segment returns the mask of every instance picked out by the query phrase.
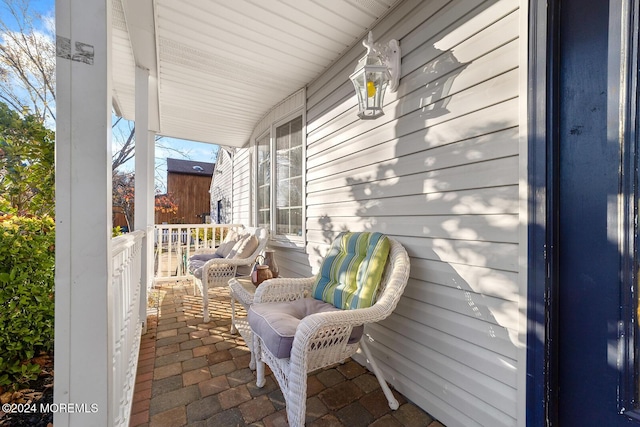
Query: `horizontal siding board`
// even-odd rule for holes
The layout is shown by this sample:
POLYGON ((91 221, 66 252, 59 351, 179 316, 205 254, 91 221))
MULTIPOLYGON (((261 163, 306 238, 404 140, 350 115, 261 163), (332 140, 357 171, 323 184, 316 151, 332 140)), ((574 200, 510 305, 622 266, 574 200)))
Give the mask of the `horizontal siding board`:
POLYGON ((461 316, 455 312, 406 297, 402 297, 394 313, 401 316, 411 319, 420 324, 437 330, 504 356, 510 359, 517 360, 517 351, 511 338, 511 334, 507 329, 485 321, 467 316, 461 316))
MULTIPOLYGON (((422 148, 430 148, 435 146, 488 134, 517 125, 517 100, 514 95, 517 83, 512 80, 517 74, 512 74, 502 79, 511 91, 508 95, 490 95, 482 101, 490 100, 497 102, 484 104, 484 108, 475 108, 471 105, 465 106, 457 102, 452 106, 450 102, 447 108, 459 107, 459 114, 449 116, 445 119, 431 118, 419 111, 407 115, 392 123, 382 124, 372 132, 368 132, 371 126, 359 124, 345 129, 343 133, 317 142, 308 146, 308 167, 312 168, 322 165, 322 159, 325 155, 330 159, 344 156, 387 141, 397 141, 398 156, 403 155, 403 149, 416 150, 416 143, 423 143, 422 148), (502 101, 498 99, 507 97, 502 101)), ((484 84, 489 91, 492 82, 484 84)), ((492 86, 498 91, 500 86, 492 86)))
POLYGON ((489 242, 489 241, 511 243, 518 243, 518 236, 519 216, 514 214, 498 215, 457 215, 412 216, 354 217, 350 216, 337 218, 317 217, 307 217, 307 239, 312 242, 326 241, 327 229, 323 228, 334 223, 351 231, 365 231, 374 230, 385 233, 392 233, 398 236, 407 236, 456 239, 457 240, 475 240, 489 242))
MULTIPOLYGON (((308 156, 312 159, 316 155, 347 143, 349 148, 355 142, 374 129, 378 143, 407 135, 420 130, 426 130, 441 123, 459 119, 466 121, 465 116, 495 104, 501 103, 517 97, 518 83, 518 70, 512 70, 459 92, 456 96, 449 96, 446 103, 436 104, 428 92, 426 98, 424 93, 419 91, 412 92, 400 102, 396 102, 385 107, 386 113, 382 118, 398 118, 394 121, 381 119, 374 121, 362 121, 352 122, 352 118, 345 116, 339 120, 350 122, 352 124, 336 123, 309 136, 308 156), (388 135, 378 133, 382 131, 387 131, 388 135), (336 134, 335 129, 341 131, 336 134), (478 98, 477 93, 482 93, 478 98)), ((517 115, 517 110, 511 110, 511 114, 517 115)), ((489 121, 483 116, 483 125, 489 121)), ((486 133, 478 131, 474 136, 486 133)), ((313 162, 309 166, 314 167, 313 162)))
POLYGON ((386 167, 382 165, 344 178, 340 186, 335 181, 329 188, 314 192, 315 186, 309 185, 308 204, 323 204, 355 200, 359 201, 419 194, 425 194, 504 186, 517 185, 519 166, 517 156, 499 159, 448 168, 422 173, 416 173, 420 168, 421 161, 411 163, 405 159, 399 159, 396 165, 386 167), (401 173, 409 175, 397 175, 401 173))
MULTIPOLYGON (((518 9, 518 0, 502 0, 498 2, 485 1, 481 4, 474 4, 465 0, 460 0, 456 2, 451 2, 444 8, 439 11, 437 15, 426 20, 401 39, 403 54, 408 56, 415 50, 424 44, 437 44, 439 49, 445 50, 455 48, 465 40, 482 38, 481 32, 496 32, 495 26, 506 16, 511 14, 518 9), (465 8, 456 10, 451 5, 465 8), (457 11, 464 12, 457 15, 451 14, 457 11), (430 30, 437 29, 437 32, 425 32, 430 30), (446 24, 435 27, 439 24, 446 24)), ((506 30, 512 33, 514 29, 510 28, 506 30)), ((409 68, 412 72, 415 68, 409 68)), ((510 38, 505 35, 505 39, 510 38)))
POLYGON ((251 177, 250 168, 250 151, 247 147, 236 150, 234 157, 234 193, 233 216, 232 222, 247 225, 251 225, 250 208, 251 203, 250 190, 250 181, 251 177))
MULTIPOLYGON (((405 292, 406 296, 418 301, 445 308, 463 315, 486 321, 514 331, 518 329, 518 317, 510 316, 504 314, 517 312, 518 300, 513 301, 513 296, 505 292, 506 296, 500 297, 490 296, 475 292, 462 276, 457 275, 458 287, 454 288, 412 279, 405 292)), ((451 275, 456 276, 456 272, 452 270, 451 275)))
MULTIPOLYGON (((467 396, 463 394, 462 398, 451 401, 449 389, 450 385, 443 379, 430 371, 426 371, 411 361, 398 360, 391 363, 380 362, 379 359, 390 354, 391 350, 383 347, 381 351, 377 346, 372 351, 381 369, 385 372, 385 376, 390 384, 400 393, 406 396, 411 396, 412 402, 423 408, 429 408, 428 412, 436 419, 447 422, 446 427, 483 427, 478 421, 464 414, 467 407, 463 402, 467 396), (398 362, 403 369, 403 373, 398 370, 398 362), (404 375, 408 370, 412 375, 404 375), (461 399, 463 404, 457 404, 461 399)), ((355 354, 354 359, 363 365, 367 366, 368 360, 361 354, 355 354)), ((457 392, 460 388, 454 385, 453 392, 457 392)), ((469 399, 474 397, 468 394, 469 399)))
MULTIPOLYGON (((447 427, 454 426, 449 420, 456 417, 455 413, 459 410, 471 415, 472 422, 468 424, 459 424, 466 427, 475 425, 497 427, 509 427, 515 425, 515 418, 498 409, 482 400, 480 396, 470 393, 467 387, 467 381, 454 383, 448 380, 416 363, 413 358, 407 357, 405 352, 398 351, 398 347, 390 347, 380 342, 391 337, 393 343, 393 336, 398 334, 389 331, 383 339, 383 328, 379 331, 373 332, 368 329, 368 333, 372 335, 373 343, 370 347, 376 361, 383 365, 386 370, 390 368, 400 380, 397 387, 400 392, 404 392, 404 384, 417 383, 424 392, 432 393, 448 403, 455 408, 450 415, 432 413, 441 420, 447 420, 447 427), (394 362, 388 362, 392 356, 394 362), (463 388, 457 384, 464 384, 463 388)), ((515 391, 512 397, 506 401, 515 407, 515 391)))
MULTIPOLYGON (((494 56, 494 51, 518 38, 518 29, 517 25, 518 13, 514 12, 484 28, 459 27, 435 40, 425 42, 414 50, 404 55, 402 65, 405 76, 403 82, 409 90, 414 90, 415 86, 410 83, 411 76, 422 75, 433 80, 433 76, 450 72, 456 63, 469 66, 477 62, 476 70, 480 76, 493 72, 497 75, 500 71, 491 67, 482 71, 479 66, 486 65, 487 57, 494 56), (473 37, 469 37, 469 32, 478 31, 473 37), (423 71, 431 71, 431 76, 423 71), (457 61, 451 61, 452 58, 457 61)), ((420 36, 420 29, 416 29, 417 35, 420 36)), ((485 24, 478 20, 479 26, 485 24)), ((517 57, 513 59, 517 65, 517 57)), ((513 1, 504 3, 513 3, 513 1)))
POLYGON ((518 246, 513 244, 505 243, 470 241, 409 237, 402 237, 402 243, 410 256, 425 259, 439 260, 450 263, 476 266, 516 272, 518 268, 518 246))
MULTIPOLYGON (((518 248, 516 244, 502 243, 443 239, 410 237, 403 237, 401 241, 410 256, 415 258, 439 261, 453 265, 465 265, 506 271, 517 272, 518 262, 518 248)), ((507 299, 517 300, 517 293, 507 299)), ((512 293, 505 291, 504 298, 512 293)), ((516 289, 509 288, 509 291, 518 291, 516 289)))
MULTIPOLYGON (((451 96, 518 67, 517 42, 506 43, 501 39, 485 46, 479 46, 475 43, 468 41, 456 49, 455 54, 447 51, 446 55, 432 46, 423 48, 413 54, 424 66, 402 79, 397 94, 388 93, 384 117, 375 121, 374 125, 379 126, 383 122, 391 123, 390 109, 395 107, 399 114, 406 114, 414 110, 434 111, 438 101, 442 101, 444 96, 451 96), (441 93, 447 79, 451 79, 449 93, 441 93), (424 64, 424 56, 434 57, 431 63, 424 64), (401 104, 403 108, 398 108, 396 104, 401 104), (458 75, 452 76, 453 70, 458 75)), ((313 129, 308 136, 310 144, 352 124, 359 125, 355 111, 355 97, 349 110, 345 110, 335 117, 336 112, 332 111, 332 120, 324 120, 321 125, 316 121, 310 120, 309 129, 313 129)), ((488 105, 495 102, 490 98, 486 100, 488 105)), ((451 119, 448 114, 443 119, 451 119)), ((407 58, 403 59, 403 67, 407 58)))
MULTIPOLYGON (((439 75, 443 75, 461 67, 469 68, 464 75, 477 79, 488 78, 487 75, 500 73, 500 67, 505 71, 505 66, 512 68, 517 67, 517 53, 511 53, 518 45, 512 41, 517 37, 517 30, 512 21, 517 18, 517 13, 513 16, 497 23, 498 27, 486 30, 483 35, 467 40, 462 40, 449 34, 435 43, 424 43, 414 46, 407 40, 401 40, 401 47, 403 51, 401 83, 397 94, 387 93, 387 104, 405 94, 425 87, 439 75), (504 50, 500 47, 510 40, 510 46, 504 50)), ((356 97, 350 80, 346 80, 329 95, 316 102, 311 96, 308 101, 309 108, 308 117, 308 130, 311 135, 319 128, 338 116, 348 112, 345 116, 351 121, 355 120, 356 97)), ((420 40, 424 40, 424 30, 420 28, 415 32, 420 40)), ((431 22, 425 21, 426 28, 431 28, 431 22)), ((507 10, 512 10, 512 6, 505 5, 507 10)), ((503 3, 515 3, 511 1, 503 3)))
POLYGON ((509 301, 517 302, 519 288, 517 280, 518 276, 516 272, 492 269, 484 267, 449 263, 437 260, 414 258, 411 262, 411 277, 423 281, 454 288, 460 288, 462 279, 466 289, 480 295, 499 298, 509 301))
MULTIPOLYGON (((512 41, 501 45, 475 46, 469 42, 464 44, 453 51, 446 51, 442 54, 437 48, 435 53, 441 53, 434 60, 407 76, 395 96, 401 103, 411 107, 416 105, 408 102, 411 98, 404 99, 403 96, 414 92, 418 95, 422 95, 421 102, 418 107, 425 111, 435 110, 431 105, 438 106, 446 102, 456 94, 469 89, 483 82, 504 74, 518 67, 518 42, 512 41), (446 92, 442 89, 446 88, 446 92)), ((388 98, 389 105, 394 105, 394 96, 388 98)), ((412 110, 405 108, 400 110, 404 113, 412 110)), ((418 52, 419 54, 426 55, 431 53, 425 52, 418 52)))
MULTIPOLYGON (((404 34, 400 40, 400 46, 402 50, 403 58, 403 76, 415 70, 415 68, 405 68, 404 63, 404 57, 409 56, 423 45, 428 44, 432 45, 438 43, 442 37, 446 34, 465 31, 469 26, 469 13, 479 7, 483 1, 454 0, 446 2, 440 1, 425 2, 424 9, 424 19, 404 34)), ((425 57, 423 62, 427 62, 433 58, 425 57)), ((478 32, 470 29, 469 31, 478 32)), ((451 48, 450 45, 445 48, 451 48)))
MULTIPOLYGON (((462 124, 466 122, 465 116, 477 111, 482 111, 488 106, 501 103, 517 97, 518 87, 518 71, 514 70, 497 76, 449 97, 445 108, 444 104, 427 110, 423 102, 429 99, 422 97, 422 92, 413 92, 399 102, 386 106, 389 116, 398 118, 394 125, 395 135, 400 136, 421 130, 429 131, 432 126, 458 118, 462 124)), ((331 147, 359 136, 366 131, 370 131, 375 126, 361 121, 356 125, 344 131, 338 136, 331 136, 331 147)), ((475 135, 487 133, 481 129, 475 135)), ((314 149, 314 151, 322 147, 319 143, 314 149)), ((487 124, 487 118, 485 114, 483 123, 487 124)), ((511 110, 512 114, 517 115, 517 110, 511 110)), ((470 126, 465 124, 464 128, 470 126)))
MULTIPOLYGON (((412 321, 401 316, 391 316, 384 321, 385 326, 394 331, 401 331, 415 342, 421 343, 426 347, 473 369, 481 374, 497 380, 513 388, 517 387, 517 369, 516 360, 508 358, 503 355, 499 354, 424 325, 412 321)), ((423 356, 419 360, 424 360, 423 356)), ((477 377, 479 374, 474 373, 477 377)))
POLYGON ((514 154, 517 149, 517 127, 504 128, 504 124, 515 124, 516 120, 513 111, 515 102, 510 101, 505 103, 496 105, 483 112, 474 113, 461 120, 446 122, 426 130, 421 130, 393 139, 393 129, 388 129, 390 140, 382 144, 376 144, 375 137, 385 138, 387 129, 382 129, 369 137, 350 142, 340 149, 328 151, 309 159, 309 171, 307 175, 310 186, 331 180, 341 167, 345 167, 345 175, 349 175, 350 165, 354 168, 371 165, 375 165, 379 162, 397 162, 409 160, 405 156, 413 155, 424 156, 425 170, 429 167, 435 168, 455 165, 456 160, 459 164, 467 164, 475 160, 480 161, 514 154), (479 130, 480 123, 490 115, 495 119, 494 125, 489 125, 479 130), (462 127, 463 122, 471 127, 462 127), (440 147, 444 147, 436 151, 429 151, 440 147), (328 171, 326 175, 321 174, 326 169, 328 171), (326 160, 322 161, 323 156, 326 160))
POLYGON ((414 361, 425 370, 433 372, 452 384, 465 384, 465 391, 469 393, 501 413, 507 415, 511 418, 515 418, 516 407, 515 402, 515 388, 498 381, 481 372, 475 370, 425 346, 424 345, 394 331, 376 324, 374 328, 367 328, 367 332, 377 344, 393 349, 408 359, 414 361))
POLYGON ((353 147, 354 151, 341 157, 328 156, 323 164, 319 163, 317 159, 307 173, 310 192, 333 187, 343 185, 346 177, 352 177, 358 174, 360 168, 375 166, 379 168, 391 169, 396 164, 402 164, 402 172, 406 174, 446 168, 504 157, 518 155, 518 128, 509 128, 460 141, 456 141, 432 147, 422 147, 418 144, 414 145, 415 152, 408 153, 406 149, 402 157, 397 156, 397 140, 388 141, 381 144, 362 148, 353 147))
POLYGON ((356 102, 354 87, 350 80, 344 82, 328 97, 321 100, 321 102, 316 103, 314 107, 309 109, 307 113, 307 130, 309 134, 316 131, 322 126, 349 111, 352 114, 356 114, 356 102))
POLYGON ((312 275, 308 255, 299 249, 293 249, 278 247, 271 247, 271 249, 275 249, 276 261, 279 268, 279 276, 291 278, 294 277, 309 277, 312 275))
POLYGON ((412 215, 434 215, 495 214, 518 214, 518 186, 509 186, 440 193, 424 194, 360 202, 356 201, 318 205, 309 205, 307 209, 308 216, 314 217, 321 216, 335 217, 346 216, 359 216, 412 215))

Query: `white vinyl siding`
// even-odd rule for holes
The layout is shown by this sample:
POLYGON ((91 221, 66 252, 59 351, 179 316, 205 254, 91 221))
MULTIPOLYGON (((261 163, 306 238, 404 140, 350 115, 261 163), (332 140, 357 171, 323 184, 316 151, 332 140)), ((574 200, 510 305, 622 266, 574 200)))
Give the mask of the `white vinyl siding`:
MULTIPOLYGON (((385 116, 373 121, 358 120, 355 91, 348 77, 365 50, 360 44, 349 50, 306 88, 305 207, 305 249, 276 248, 282 277, 308 276, 316 271, 333 238, 341 231, 381 231, 401 241, 411 257, 411 277, 396 311, 383 322, 367 327, 371 350, 392 386, 449 427, 525 425, 518 407, 525 392, 518 390, 520 373, 526 369, 522 354, 521 312, 526 290, 521 287, 519 256, 523 253, 520 229, 520 124, 525 71, 520 69, 521 49, 527 49, 517 0, 483 1, 405 0, 373 28, 374 40, 384 43, 397 38, 402 51, 402 70, 399 91, 386 94, 385 116)), ((252 141, 263 133, 283 107, 280 103, 256 128, 252 141)), ((244 189, 242 205, 249 202, 249 192, 244 189)))
POLYGON ((348 77, 365 48, 357 46, 307 88, 307 257, 291 257, 293 271, 303 270, 305 262, 315 272, 330 242, 341 230, 377 230, 401 240, 411 256, 411 276, 405 293, 392 317, 367 329, 373 340, 369 345, 393 386, 448 426, 512 426, 517 424, 518 370, 526 368, 519 358, 519 188, 519 78, 520 21, 517 1, 482 2, 481 1, 405 1, 373 29, 375 40, 386 43, 391 38, 399 39, 402 52, 402 75, 398 93, 386 95, 385 116, 373 121, 358 120, 355 94, 348 77))
POLYGON ((233 217, 231 223, 252 225, 252 218, 251 211, 252 207, 251 190, 251 163, 250 150, 247 148, 236 149, 234 156, 233 179, 233 208, 232 206, 233 217))
POLYGON ((233 162, 230 154, 227 149, 221 148, 218 153, 218 157, 216 163, 215 168, 210 187, 210 210, 212 217, 212 221, 216 221, 219 223, 231 223, 233 203, 233 162))

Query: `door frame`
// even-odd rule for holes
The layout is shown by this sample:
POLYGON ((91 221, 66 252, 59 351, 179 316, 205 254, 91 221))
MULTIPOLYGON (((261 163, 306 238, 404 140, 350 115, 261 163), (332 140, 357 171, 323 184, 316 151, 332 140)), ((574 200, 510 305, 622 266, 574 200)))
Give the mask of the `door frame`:
MULTIPOLYGON (((559 137, 557 133, 558 107, 558 22, 560 0, 529 0, 527 92, 527 183, 527 275, 526 426, 558 426, 558 240, 558 157, 559 137)), ((618 341, 619 379, 618 384, 618 411, 632 419, 640 420, 638 406, 640 361, 635 356, 635 349, 640 347, 638 329, 638 244, 636 219, 638 215, 638 148, 640 109, 638 102, 638 89, 640 0, 610 1, 610 11, 608 41, 609 46, 608 123, 620 123, 618 127, 608 129, 608 137, 621 140, 621 176, 619 185, 618 218, 618 244, 621 255, 620 280, 624 285, 621 293, 618 341)))
POLYGON ((638 198, 640 194, 638 184, 639 156, 638 131, 640 113, 638 103, 638 75, 640 39, 639 21, 640 17, 640 2, 636 0, 629 0, 622 2, 612 2, 609 41, 609 50, 618 55, 611 58, 609 66, 611 78, 610 87, 618 91, 609 96, 609 123, 620 123, 619 129, 610 129, 609 138, 618 137, 621 143, 620 216, 620 228, 619 249, 621 254, 620 279, 622 286, 619 340, 619 358, 620 370, 618 392, 619 396, 618 407, 619 411, 636 420, 640 420, 640 404, 638 400, 640 393, 639 377, 640 365, 636 354, 640 346, 638 342, 638 227, 638 198))
POLYGON ((529 23, 527 84, 528 88, 527 111, 528 140, 527 147, 527 206, 527 314, 526 391, 527 397, 526 426, 552 426, 557 424, 557 411, 555 407, 557 392, 557 345, 555 338, 557 334, 557 267, 556 243, 558 239, 556 210, 557 200, 557 137, 553 120, 557 108, 556 83, 557 67, 557 38, 555 22, 557 18, 558 1, 529 0, 529 23))

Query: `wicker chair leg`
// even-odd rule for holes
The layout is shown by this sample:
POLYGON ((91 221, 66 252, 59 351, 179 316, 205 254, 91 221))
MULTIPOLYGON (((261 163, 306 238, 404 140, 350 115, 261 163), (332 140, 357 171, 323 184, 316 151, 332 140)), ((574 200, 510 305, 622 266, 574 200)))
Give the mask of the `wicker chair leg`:
POLYGON ((305 369, 304 371, 294 373, 290 371, 289 386, 285 393, 286 409, 288 421, 290 427, 304 427, 306 417, 307 381, 308 375, 305 369))
POLYGON ((208 299, 208 285, 207 281, 203 279, 202 282, 202 288, 201 288, 203 303, 203 321, 204 323, 208 323, 210 321, 208 309, 209 302, 208 299))
MULTIPOLYGON (((235 308, 235 300, 233 296, 230 297, 231 313, 231 319, 230 334, 235 334, 239 332, 235 326, 235 317, 236 313, 235 308)), ((253 358, 253 353, 252 356, 253 358)))
MULTIPOLYGON (((258 351, 256 355, 256 362, 255 360, 256 368, 256 385, 258 388, 262 388, 265 384, 266 383, 265 378, 265 364, 261 359, 258 351)), ((254 351, 257 351, 257 350, 254 349, 254 351)))
POLYGON ((363 351, 372 368, 373 371, 388 401, 389 407, 393 410, 398 409, 399 403, 388 386, 375 360, 372 356, 370 351, 368 347, 364 341, 366 337, 362 337, 364 338, 360 341, 360 347, 363 351))
MULTIPOLYGON (((252 343, 250 350, 250 360, 249 367, 250 369, 255 371, 256 369, 256 353, 255 349, 257 348, 257 339, 255 335, 256 334, 251 333, 251 337, 252 343)), ((264 374, 263 372, 263 376, 264 378, 264 374)))

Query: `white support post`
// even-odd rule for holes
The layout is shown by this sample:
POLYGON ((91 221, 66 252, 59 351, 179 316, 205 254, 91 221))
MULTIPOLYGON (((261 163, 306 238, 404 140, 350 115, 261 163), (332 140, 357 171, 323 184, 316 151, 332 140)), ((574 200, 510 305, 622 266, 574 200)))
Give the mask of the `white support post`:
POLYGON ((113 419, 109 402, 110 377, 109 318, 108 311, 110 283, 112 279, 111 226, 112 205, 111 148, 111 2, 106 0, 56 0, 57 63, 56 68, 56 116, 56 253, 55 302, 55 362, 56 382, 54 390, 54 403, 71 410, 58 410, 54 415, 54 425, 59 426, 107 426, 113 419))
POLYGON ((155 174, 154 164, 155 152, 155 133, 149 130, 149 121, 150 117, 149 110, 149 70, 136 67, 135 154, 135 229, 145 231, 145 235, 142 245, 142 280, 140 318, 144 320, 143 333, 146 332, 146 318, 147 292, 151 287, 154 277, 154 222, 155 188, 154 184, 155 174))

